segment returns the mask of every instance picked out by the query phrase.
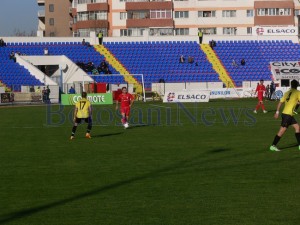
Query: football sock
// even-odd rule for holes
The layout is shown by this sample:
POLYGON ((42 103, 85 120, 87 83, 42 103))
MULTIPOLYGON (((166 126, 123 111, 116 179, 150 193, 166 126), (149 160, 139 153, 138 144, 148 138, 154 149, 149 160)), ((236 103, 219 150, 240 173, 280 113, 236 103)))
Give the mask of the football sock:
POLYGON ((261 104, 262 110, 266 111, 265 110, 265 108, 264 104, 261 104))
POLYGON ((72 136, 74 136, 76 132, 77 126, 73 126, 72 131, 72 136))
POLYGON ((277 136, 279 135, 276 135, 272 144, 272 145, 276 146, 280 140, 281 137, 277 136))
POLYGON ((260 103, 258 103, 255 109, 257 111, 260 107, 260 103))
POLYGON ((295 133, 296 138, 298 143, 299 146, 300 144, 300 133, 295 133))
POLYGON ((91 133, 90 132, 92 128, 92 124, 90 122, 87 127, 87 133, 91 133))

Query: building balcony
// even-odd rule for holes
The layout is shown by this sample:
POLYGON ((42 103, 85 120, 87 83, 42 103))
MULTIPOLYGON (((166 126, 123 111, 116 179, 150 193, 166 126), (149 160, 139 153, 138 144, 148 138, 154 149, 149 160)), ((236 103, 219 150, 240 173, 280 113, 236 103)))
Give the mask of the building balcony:
POLYGON ((39 6, 45 6, 45 0, 37 0, 38 7, 39 6))
POLYGON ((126 23, 126 27, 129 28, 135 28, 140 27, 138 28, 156 27, 174 27, 174 20, 172 19, 127 19, 126 23))
POLYGON ((38 13, 38 18, 44 18, 45 16, 45 11, 43 10, 39 10, 38 13))
POLYGON ((87 4, 87 11, 108 11, 109 7, 108 3, 105 1, 106 2, 97 3, 87 4))
POLYGON ((125 5, 125 7, 126 11, 143 10, 172 10, 173 8, 173 2, 171 1, 143 1, 139 0, 141 1, 128 2, 128 0, 125 5))
POLYGON ((88 20, 84 21, 78 21, 72 25, 72 29, 74 30, 81 29, 100 28, 108 28, 108 21, 106 20, 88 20))

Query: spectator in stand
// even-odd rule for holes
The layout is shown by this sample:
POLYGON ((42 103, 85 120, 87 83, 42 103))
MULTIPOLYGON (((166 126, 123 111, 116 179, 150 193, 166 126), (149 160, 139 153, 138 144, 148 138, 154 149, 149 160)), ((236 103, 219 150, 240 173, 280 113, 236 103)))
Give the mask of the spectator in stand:
POLYGON ((76 94, 76 92, 74 88, 73 87, 72 85, 71 88, 69 90, 69 94, 76 94))
POLYGON ((91 72, 92 74, 92 72, 95 67, 93 63, 94 62, 89 61, 87 65, 86 66, 86 70, 87 72, 91 72))
POLYGON ((233 58, 232 62, 232 66, 238 67, 238 66, 235 60, 233 58))
POLYGON ((113 73, 109 70, 108 66, 105 71, 105 74, 111 74, 113 73))
POLYGON ((198 30, 199 44, 202 44, 203 36, 203 31, 199 29, 198 30))
POLYGON ((93 68, 92 73, 94 75, 98 75, 99 73, 97 69, 95 68, 93 68))
POLYGON ((14 61, 15 63, 16 61, 15 53, 16 52, 12 51, 9 56, 9 59, 14 61))
POLYGON ((0 47, 5 47, 6 45, 6 44, 2 38, 0 40, 0 47))
POLYGON ((241 61, 241 65, 244 66, 246 63, 244 57, 241 61))
POLYGON ((88 41, 87 43, 84 38, 82 41, 82 45, 84 46, 91 47, 91 46, 88 41))
POLYGON ((194 58, 190 56, 188 56, 188 63, 194 63, 194 58))
POLYGON ((99 45, 102 45, 103 41, 103 34, 101 29, 97 36, 99 41, 99 45))
POLYGON ((45 48, 44 49, 44 55, 49 55, 49 52, 47 47, 45 48))
POLYGON ((186 62, 185 61, 185 59, 183 55, 181 55, 180 58, 179 62, 182 63, 186 62))
POLYGON ((213 50, 216 45, 216 42, 214 40, 210 40, 212 41, 209 41, 209 44, 212 50, 213 50))

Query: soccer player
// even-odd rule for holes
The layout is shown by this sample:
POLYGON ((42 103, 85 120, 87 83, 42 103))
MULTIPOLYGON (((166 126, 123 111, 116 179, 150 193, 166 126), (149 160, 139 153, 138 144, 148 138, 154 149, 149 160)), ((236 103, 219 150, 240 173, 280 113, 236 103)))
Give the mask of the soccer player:
POLYGON ((300 151, 300 127, 294 117, 294 109, 300 99, 300 91, 297 90, 298 85, 299 85, 298 81, 292 79, 291 84, 291 89, 284 94, 277 106, 277 110, 274 116, 276 120, 279 116, 279 111, 281 107, 282 104, 285 103, 284 110, 283 108, 282 115, 282 119, 281 126, 270 148, 271 151, 280 151, 276 146, 283 135, 289 126, 291 125, 294 127, 295 131, 295 136, 297 140, 299 147, 298 147, 300 151))
POLYGON ((266 92, 266 89, 264 85, 263 86, 264 81, 262 80, 260 80, 260 84, 258 84, 256 89, 255 94, 255 96, 257 92, 258 102, 258 103, 254 111, 254 113, 257 113, 257 110, 261 107, 264 113, 267 113, 267 110, 266 112, 265 107, 263 101, 264 92, 266 92))
POLYGON ((76 103, 74 113, 74 124, 72 129, 72 133, 70 138, 71 140, 74 139, 74 138, 78 124, 80 124, 83 120, 87 123, 88 123, 86 134, 86 138, 91 138, 90 132, 92 128, 92 109, 91 104, 89 100, 87 100, 87 94, 86 92, 82 92, 82 99, 76 103))
POLYGON ((128 122, 130 113, 130 109, 134 101, 134 97, 129 93, 128 94, 127 89, 128 88, 124 87, 122 88, 122 92, 118 97, 116 101, 116 110, 118 110, 118 105, 119 101, 121 104, 121 108, 120 110, 122 117, 121 121, 126 130, 126 127, 127 129, 129 125, 128 122))

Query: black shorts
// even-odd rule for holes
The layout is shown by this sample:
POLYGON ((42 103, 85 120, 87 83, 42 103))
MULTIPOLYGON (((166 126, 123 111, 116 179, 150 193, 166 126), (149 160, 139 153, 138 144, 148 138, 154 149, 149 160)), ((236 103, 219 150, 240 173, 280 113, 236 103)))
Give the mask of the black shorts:
POLYGON ((285 114, 282 114, 282 119, 281 126, 287 128, 291 125, 296 124, 297 124, 297 122, 293 116, 285 114))
POLYGON ((77 118, 76 116, 75 123, 81 124, 79 123, 82 123, 83 120, 85 123, 90 123, 88 124, 92 123, 92 121, 91 117, 85 118, 77 118))

